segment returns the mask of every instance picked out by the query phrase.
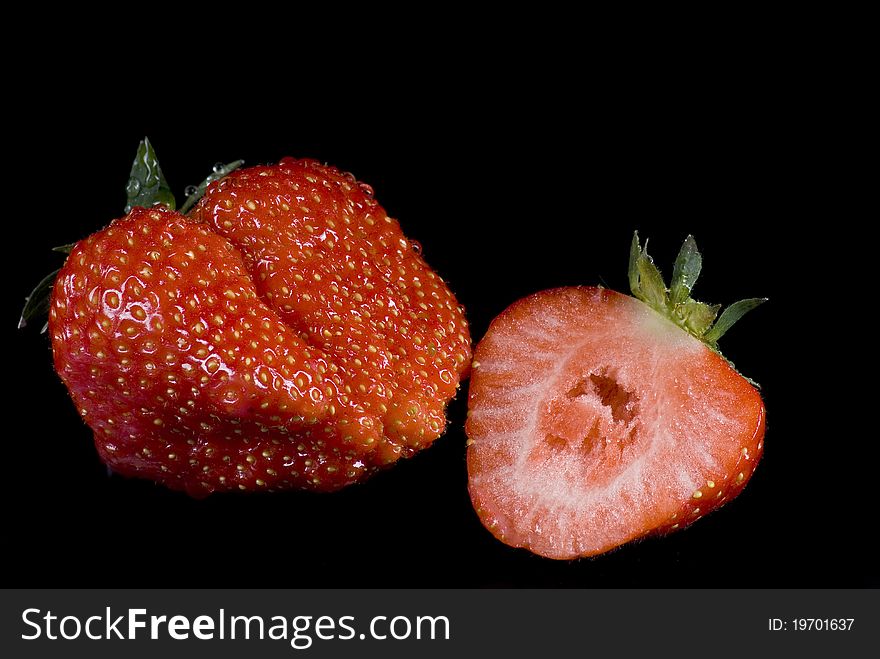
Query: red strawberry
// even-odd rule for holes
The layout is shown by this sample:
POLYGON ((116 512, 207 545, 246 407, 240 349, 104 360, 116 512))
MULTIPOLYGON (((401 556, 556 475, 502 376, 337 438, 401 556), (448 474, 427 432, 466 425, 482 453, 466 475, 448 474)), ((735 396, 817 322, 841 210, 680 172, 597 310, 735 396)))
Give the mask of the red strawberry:
POLYGON ((745 312, 763 300, 746 300, 731 306, 711 328, 718 310, 688 297, 701 267, 700 255, 689 236, 676 263, 671 290, 667 291, 655 266, 634 238, 630 272, 631 286, 640 300, 601 288, 562 288, 540 292, 513 304, 494 320, 475 352, 467 422, 469 487, 472 501, 484 525, 501 541, 550 558, 563 559, 600 554, 644 535, 681 529, 740 494, 762 454, 766 412, 758 390, 717 353, 717 339, 745 312))
POLYGON ((242 169, 213 184, 193 214, 240 250, 260 296, 307 343, 327 351, 343 383, 336 405, 355 417, 369 415, 384 427, 385 437, 375 458, 380 462, 392 462, 430 444, 445 429, 444 405, 454 396, 460 377, 470 365, 470 339, 463 311, 446 285, 422 259, 419 246, 406 239, 397 223, 374 201, 372 189, 350 175, 312 160, 283 159, 278 165, 242 169))
POLYGON ((101 458, 118 473, 151 479, 199 497, 215 491, 304 488, 327 492, 361 480, 382 466, 428 445, 445 430, 444 409, 470 359, 468 331, 461 307, 392 221, 352 178, 311 162, 285 161, 282 165, 241 171, 232 182, 213 185, 194 220, 161 207, 136 209, 75 246, 57 278, 52 295, 49 327, 57 370, 91 429, 101 458), (275 189, 271 182, 293 184, 297 178, 331 184, 321 199, 310 189, 308 201, 299 199, 294 188, 275 189), (228 200, 241 200, 234 212, 222 213, 228 200), (233 242, 211 230, 216 224, 233 242))

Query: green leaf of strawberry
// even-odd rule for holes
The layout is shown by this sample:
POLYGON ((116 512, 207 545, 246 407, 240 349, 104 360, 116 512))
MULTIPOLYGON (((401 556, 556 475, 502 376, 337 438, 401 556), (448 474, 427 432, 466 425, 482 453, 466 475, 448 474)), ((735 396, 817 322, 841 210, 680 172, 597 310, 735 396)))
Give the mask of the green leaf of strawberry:
MULTIPOLYGON (((49 308, 49 298, 53 284, 58 273, 58 268, 44 277, 36 286, 27 298, 19 320, 18 327, 20 329, 26 327, 29 322, 36 318, 44 317, 47 313, 49 308)), ((44 325, 41 331, 45 332, 47 326, 44 325)))
POLYGON ((163 174, 155 150, 146 136, 140 143, 131 169, 130 176, 126 187, 127 201, 124 212, 128 214, 135 206, 150 207, 161 203, 174 211, 176 207, 176 202, 173 194, 163 174))
POLYGON ((692 236, 688 234, 675 261, 670 288, 670 303, 673 307, 684 303, 688 298, 700 273, 702 265, 702 257, 692 236))
POLYGON ((187 190, 188 196, 184 203, 180 209, 180 213, 187 214, 204 195, 209 185, 215 181, 219 180, 239 168, 244 164, 244 160, 237 160, 225 165, 221 164, 215 165, 213 172, 208 177, 192 190, 187 190))
POLYGON ((767 298, 749 298, 734 303, 727 307, 713 327, 703 336, 704 340, 709 343, 714 345, 744 314, 767 301, 767 298))
POLYGON ((647 240, 645 246, 641 252, 637 261, 637 265, 639 281, 639 293, 644 301, 656 309, 662 309, 668 306, 668 300, 667 291, 661 273, 647 252, 647 240))

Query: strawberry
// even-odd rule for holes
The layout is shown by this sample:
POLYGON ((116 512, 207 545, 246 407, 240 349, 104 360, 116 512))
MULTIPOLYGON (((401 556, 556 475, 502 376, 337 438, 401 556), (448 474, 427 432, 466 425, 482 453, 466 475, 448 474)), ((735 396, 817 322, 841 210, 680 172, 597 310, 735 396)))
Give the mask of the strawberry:
POLYGON ((635 235, 631 252, 630 281, 635 298, 602 288, 574 287, 543 291, 517 301, 496 318, 475 351, 469 396, 467 464, 471 499, 483 524, 502 542, 557 560, 601 554, 647 534, 663 534, 684 528, 738 495, 751 477, 764 448, 765 408, 757 389, 717 352, 717 341, 738 318, 764 300, 744 300, 729 307, 713 325, 719 308, 695 301, 689 296, 703 263, 692 237, 688 237, 676 261, 670 290, 635 235))
POLYGON ((279 165, 246 169, 206 186, 208 191, 190 218, 164 206, 134 207, 126 216, 74 246, 53 285, 48 321, 55 366, 87 424, 93 429, 100 459, 121 475, 147 478, 200 498, 215 491, 301 489, 331 491, 362 480, 380 468, 427 446, 445 430, 445 409, 470 361, 470 342, 462 307, 368 191, 351 176, 314 162, 286 159, 279 165))
POLYGON ((242 169, 213 184, 194 212, 194 218, 206 223, 240 250, 260 296, 307 343, 327 351, 343 382, 336 406, 355 416, 370 415, 384 427, 385 439, 378 448, 377 460, 390 463, 431 443, 445 428, 444 404, 454 396, 460 376, 470 365, 470 340, 462 310, 446 285, 422 260, 420 246, 407 240, 397 223, 377 204, 370 186, 358 183, 353 176, 314 161, 285 158, 277 165, 242 169))

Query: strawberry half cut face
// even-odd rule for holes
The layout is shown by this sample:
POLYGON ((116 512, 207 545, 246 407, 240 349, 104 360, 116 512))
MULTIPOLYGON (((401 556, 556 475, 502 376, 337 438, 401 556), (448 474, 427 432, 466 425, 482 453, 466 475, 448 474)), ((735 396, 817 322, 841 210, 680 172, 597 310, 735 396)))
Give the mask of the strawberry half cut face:
POLYGON ((742 491, 762 453, 765 418, 763 403, 757 389, 712 348, 643 301, 601 288, 577 287, 543 291, 517 302, 495 319, 475 352, 467 421, 469 489, 475 508, 486 527, 503 542, 551 558, 564 559, 600 554, 641 536, 684 528, 742 491))

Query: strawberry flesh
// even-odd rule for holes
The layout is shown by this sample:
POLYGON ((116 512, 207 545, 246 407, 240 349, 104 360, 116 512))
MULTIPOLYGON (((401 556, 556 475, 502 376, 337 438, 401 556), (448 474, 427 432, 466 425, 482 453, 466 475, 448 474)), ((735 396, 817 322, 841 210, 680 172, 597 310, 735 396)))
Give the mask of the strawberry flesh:
POLYGON ((737 495, 751 475, 763 449, 764 407, 757 390, 706 345, 636 299, 604 289, 582 287, 547 290, 517 302, 496 318, 475 352, 467 421, 469 488, 477 513, 490 531, 505 543, 551 558, 564 559, 599 554, 644 535, 681 529, 737 495))

